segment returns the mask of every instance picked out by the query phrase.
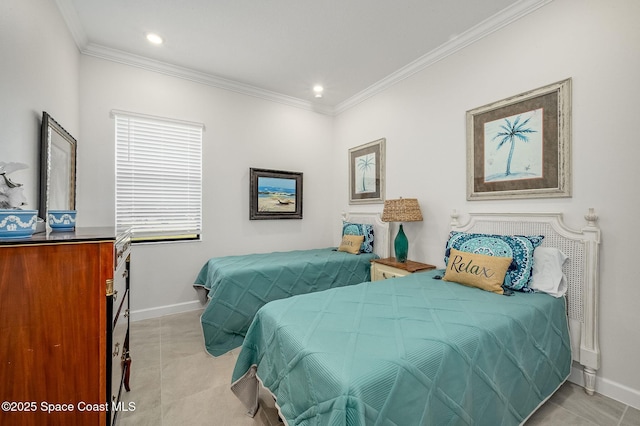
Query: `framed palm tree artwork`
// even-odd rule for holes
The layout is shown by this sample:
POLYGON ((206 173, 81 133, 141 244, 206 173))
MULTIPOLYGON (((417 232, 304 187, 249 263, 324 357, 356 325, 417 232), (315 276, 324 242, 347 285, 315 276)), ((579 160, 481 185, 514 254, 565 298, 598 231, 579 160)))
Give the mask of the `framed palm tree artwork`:
POLYGON ((519 198, 571 197, 571 163, 570 159, 571 137, 571 78, 471 110, 466 112, 467 130, 467 200, 519 198))
POLYGON ((349 204, 372 203, 380 203, 384 202, 385 190, 385 145, 386 139, 382 138, 366 144, 349 149, 349 204))

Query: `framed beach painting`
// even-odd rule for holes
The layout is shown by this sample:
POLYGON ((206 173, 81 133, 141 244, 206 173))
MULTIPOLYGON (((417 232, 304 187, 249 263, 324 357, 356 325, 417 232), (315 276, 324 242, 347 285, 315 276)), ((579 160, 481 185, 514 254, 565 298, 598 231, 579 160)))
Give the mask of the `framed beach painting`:
POLYGON ((467 132, 467 200, 563 197, 571 197, 571 78, 466 112, 467 132))
POLYGON ((349 149, 349 204, 370 203, 383 203, 385 194, 385 147, 386 139, 382 138, 366 144, 349 149))
POLYGON ((302 219, 303 213, 302 207, 303 181, 303 174, 298 172, 294 172, 253 168, 250 168, 250 220, 269 219, 302 219))

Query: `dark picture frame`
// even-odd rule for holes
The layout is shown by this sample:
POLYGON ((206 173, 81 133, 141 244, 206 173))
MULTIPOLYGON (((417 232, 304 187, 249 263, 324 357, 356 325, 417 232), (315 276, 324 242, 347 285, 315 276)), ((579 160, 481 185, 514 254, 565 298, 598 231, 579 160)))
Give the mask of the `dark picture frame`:
POLYGON ((534 198, 571 197, 571 78, 471 110, 466 112, 467 130, 467 200, 534 198))
POLYGON ((349 149, 349 204, 382 203, 385 197, 385 157, 386 139, 382 138, 372 142, 349 149))
POLYGON ((39 215, 46 220, 48 210, 76 210, 76 174, 77 140, 46 112, 43 111, 41 129, 40 154, 40 180, 39 203, 39 215))
POLYGON ((255 168, 250 168, 250 220, 273 219, 303 219, 303 173, 297 172, 275 170, 255 168))

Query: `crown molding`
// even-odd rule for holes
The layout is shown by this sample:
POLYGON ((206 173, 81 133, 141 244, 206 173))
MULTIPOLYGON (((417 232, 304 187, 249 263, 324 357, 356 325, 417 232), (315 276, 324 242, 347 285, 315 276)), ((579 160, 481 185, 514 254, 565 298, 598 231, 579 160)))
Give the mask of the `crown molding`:
POLYGON ((79 18, 71 0, 54 0, 79 50, 82 51, 83 47, 89 43, 88 38, 80 22, 79 18))
POLYGON ((347 110, 403 80, 423 70, 500 29, 528 14, 549 3, 554 0, 522 0, 503 10, 430 52, 391 74, 348 99, 336 105, 333 115, 337 115, 347 110))
POLYGON ((278 93, 228 79, 136 55, 92 43, 90 43, 82 26, 71 0, 55 0, 58 7, 81 53, 87 55, 203 84, 299 108, 332 116, 337 115, 374 96, 405 79, 421 71, 528 14, 549 3, 554 0, 522 0, 503 10, 430 52, 396 71, 334 107, 316 104, 312 102, 278 93))
POLYGON ((199 83, 274 102, 328 115, 333 115, 333 107, 315 104, 311 102, 242 83, 184 67, 178 66, 103 46, 90 42, 80 22, 79 18, 71 0, 54 0, 81 54, 111 61, 199 83))
POLYGON ((95 44, 90 43, 81 50, 82 54, 147 70, 215 87, 258 98, 328 115, 333 115, 333 108, 315 104, 311 102, 253 86, 201 72, 192 69, 154 60, 141 56, 95 44))

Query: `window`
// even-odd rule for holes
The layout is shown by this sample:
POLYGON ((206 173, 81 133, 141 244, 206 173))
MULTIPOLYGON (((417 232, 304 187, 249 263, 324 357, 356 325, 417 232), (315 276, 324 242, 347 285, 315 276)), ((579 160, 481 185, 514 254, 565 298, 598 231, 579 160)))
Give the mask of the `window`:
POLYGON ((186 122, 118 111, 112 111, 115 118, 116 150, 116 227, 121 228, 131 228, 134 241, 157 241, 199 239, 201 230, 202 133, 204 128, 202 124, 186 122))

